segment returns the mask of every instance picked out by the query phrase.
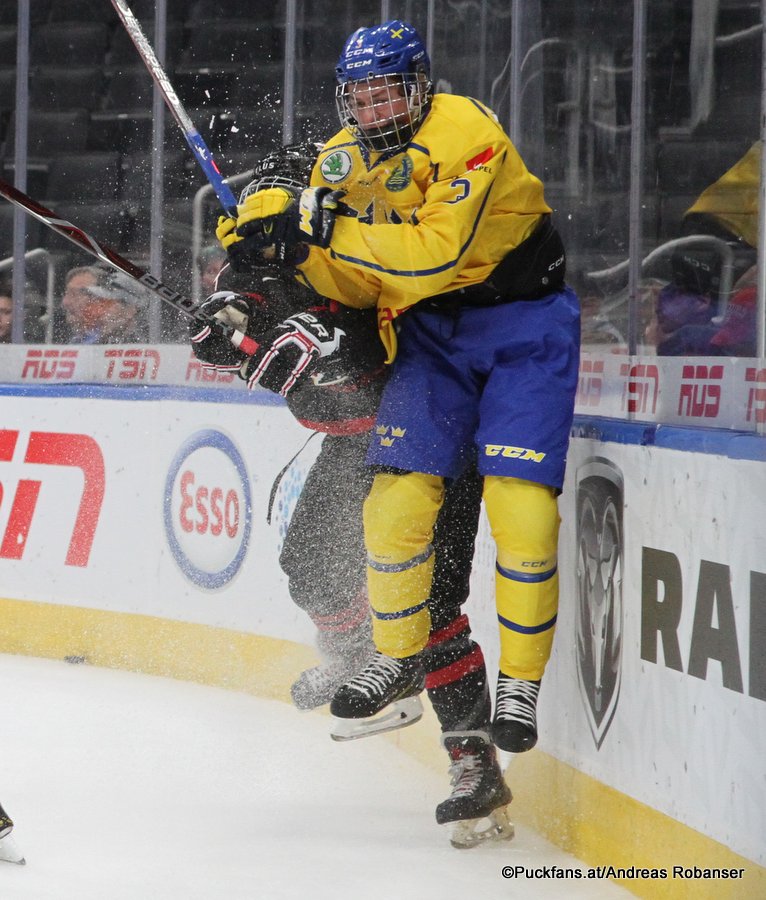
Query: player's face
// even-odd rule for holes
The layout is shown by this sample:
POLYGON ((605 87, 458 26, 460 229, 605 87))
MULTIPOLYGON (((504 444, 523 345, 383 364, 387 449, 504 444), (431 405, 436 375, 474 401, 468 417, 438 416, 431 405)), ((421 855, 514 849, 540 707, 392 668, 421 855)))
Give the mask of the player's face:
POLYGON ((403 84, 389 76, 382 76, 354 83, 349 88, 348 107, 362 130, 376 129, 409 117, 409 107, 403 84))
POLYGON ((79 273, 71 277, 67 284, 61 303, 65 313, 68 323, 77 329, 84 326, 88 308, 93 302, 93 295, 88 292, 87 288, 93 285, 95 280, 90 273, 79 273))

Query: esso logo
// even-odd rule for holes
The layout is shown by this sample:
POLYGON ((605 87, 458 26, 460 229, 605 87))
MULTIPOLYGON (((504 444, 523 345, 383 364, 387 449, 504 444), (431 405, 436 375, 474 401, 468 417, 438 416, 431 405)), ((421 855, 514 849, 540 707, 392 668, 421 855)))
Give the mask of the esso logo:
POLYGON ((228 583, 240 568, 248 545, 251 526, 251 498, 249 480, 243 459, 233 442, 222 433, 214 430, 204 430, 191 436, 178 451, 170 467, 165 486, 164 519, 167 538, 176 561, 186 576, 198 586, 216 590, 228 583))

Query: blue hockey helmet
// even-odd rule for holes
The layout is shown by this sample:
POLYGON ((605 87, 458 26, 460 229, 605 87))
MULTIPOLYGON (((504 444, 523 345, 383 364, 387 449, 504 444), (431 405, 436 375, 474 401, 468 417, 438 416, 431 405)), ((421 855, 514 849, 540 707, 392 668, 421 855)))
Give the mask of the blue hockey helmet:
POLYGON ((336 67, 336 75, 339 82, 354 81, 382 75, 424 73, 430 76, 430 61, 424 44, 417 31, 411 26, 399 20, 393 20, 378 26, 359 28, 348 38, 336 67))
POLYGON ((419 127, 427 113, 432 93, 429 58, 424 44, 415 28, 399 20, 393 20, 378 26, 360 28, 347 39, 336 68, 337 81, 336 103, 341 124, 348 129, 358 141, 372 150, 380 151, 404 147, 419 127), (366 115, 360 115, 361 103, 366 108, 366 115))

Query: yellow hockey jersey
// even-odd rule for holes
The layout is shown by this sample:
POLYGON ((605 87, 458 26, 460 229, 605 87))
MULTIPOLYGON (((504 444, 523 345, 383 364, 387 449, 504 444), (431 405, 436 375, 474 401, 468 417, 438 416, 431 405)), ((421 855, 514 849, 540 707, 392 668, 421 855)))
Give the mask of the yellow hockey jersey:
POLYGON ((299 267, 301 279, 321 294, 358 308, 377 305, 380 333, 390 362, 397 351, 393 319, 421 299, 485 281, 499 261, 527 238, 550 208, 545 202, 542 183, 530 173, 490 109, 474 99, 440 93, 433 98, 431 110, 407 147, 395 153, 369 153, 343 128, 320 151, 310 184, 345 191, 344 201, 358 217, 338 216, 329 249, 311 248, 307 260, 299 267))

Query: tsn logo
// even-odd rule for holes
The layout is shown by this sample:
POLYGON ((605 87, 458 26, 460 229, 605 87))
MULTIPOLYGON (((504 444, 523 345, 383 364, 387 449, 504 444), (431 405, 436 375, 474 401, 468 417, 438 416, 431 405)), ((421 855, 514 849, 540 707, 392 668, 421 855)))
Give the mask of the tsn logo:
MULTIPOLYGON (((37 465, 78 469, 82 477, 83 485, 65 560, 67 566, 87 567, 105 492, 105 471, 103 455, 96 440, 85 434, 31 431, 21 462, 24 467, 37 465)), ((0 543, 0 558, 21 561, 36 512, 42 481, 37 470, 32 469, 28 476, 18 479, 11 503, 4 534, 0 543)), ((13 463, 21 432, 17 430, 0 430, 0 463, 13 463)), ((0 511, 5 512, 5 491, 9 481, 4 477, 0 484, 0 511)))
POLYGON ((129 380, 152 381, 157 379, 160 363, 160 355, 158 351, 151 349, 129 348, 131 349, 113 348, 104 351, 104 357, 108 362, 106 376, 107 380, 129 380))
POLYGON ((620 375, 624 380, 624 386, 622 396, 622 410, 631 413, 656 413, 659 392, 659 368, 653 364, 629 364, 625 363, 620 366, 620 375))

